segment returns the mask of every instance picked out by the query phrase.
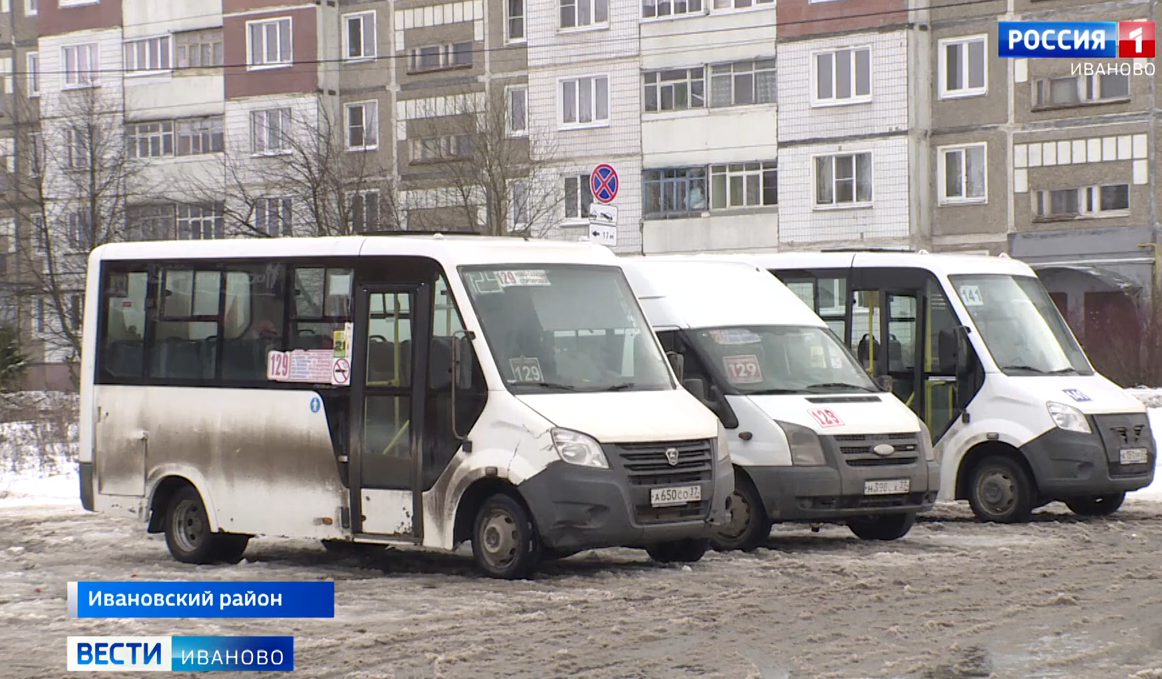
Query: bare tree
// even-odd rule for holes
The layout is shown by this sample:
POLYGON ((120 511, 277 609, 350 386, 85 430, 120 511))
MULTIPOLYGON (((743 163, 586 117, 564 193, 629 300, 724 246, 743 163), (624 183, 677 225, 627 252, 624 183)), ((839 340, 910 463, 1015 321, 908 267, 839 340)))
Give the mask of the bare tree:
POLYGON ((1144 386, 1155 387, 1162 386, 1162 283, 1154 282, 1152 287, 1126 294, 1124 303, 1107 308, 1106 312, 1085 323, 1083 319, 1071 319, 1074 332, 1082 336, 1080 325, 1084 325, 1083 346, 1096 370, 1122 387, 1144 386))
POLYGON ((347 136, 355 134, 345 126, 328 98, 296 110, 253 112, 247 133, 227 141, 227 153, 220 154, 220 169, 207 178, 196 180, 185 190, 201 202, 221 202, 231 235, 252 237, 344 235, 363 230, 393 230, 400 227, 400 211, 389 164, 383 162, 375 147, 378 143, 377 125, 370 121, 360 132, 365 138, 352 140, 347 136), (349 148, 357 141, 358 151, 349 148))
MULTIPOLYGON (((483 234, 497 236, 507 235, 540 237, 554 227, 564 198, 552 178, 551 166, 556 154, 555 139, 548 131, 532 128, 523 98, 514 107, 503 90, 488 93, 462 92, 446 99, 437 107, 431 104, 413 124, 413 132, 409 132, 408 152, 412 163, 431 164, 439 177, 430 181, 438 185, 441 207, 459 209, 465 223, 483 234)), ((415 210, 417 206, 408 201, 408 208, 415 210)))

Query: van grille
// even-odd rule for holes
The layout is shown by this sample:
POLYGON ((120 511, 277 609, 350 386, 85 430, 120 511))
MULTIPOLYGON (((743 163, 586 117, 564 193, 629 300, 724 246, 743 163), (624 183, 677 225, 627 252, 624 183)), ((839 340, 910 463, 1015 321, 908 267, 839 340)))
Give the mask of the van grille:
POLYGON ((617 444, 604 447, 611 458, 616 457, 626 474, 629 484, 635 522, 639 525, 649 525, 705 519, 709 514, 714 486, 714 471, 715 459, 713 442, 708 439, 669 442, 617 444), (702 485, 702 501, 674 507, 653 507, 650 503, 650 488, 677 485, 702 485), (671 466, 666 454, 667 449, 675 449, 678 453, 677 463, 671 466))
POLYGON ((888 434, 854 435, 838 435, 834 437, 846 464, 851 467, 875 467, 911 465, 918 460, 920 447, 917 433, 890 433, 888 434), (895 449, 890 455, 882 456, 875 453, 872 449, 881 444, 889 444, 895 449))

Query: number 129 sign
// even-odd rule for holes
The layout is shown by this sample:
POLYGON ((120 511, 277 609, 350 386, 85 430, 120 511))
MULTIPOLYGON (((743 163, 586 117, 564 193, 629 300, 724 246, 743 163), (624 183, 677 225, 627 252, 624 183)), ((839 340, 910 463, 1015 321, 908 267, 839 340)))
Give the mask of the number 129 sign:
POLYGON ((760 365, 755 355, 724 356, 724 364, 728 380, 734 384, 742 384, 757 383, 763 381, 760 365))

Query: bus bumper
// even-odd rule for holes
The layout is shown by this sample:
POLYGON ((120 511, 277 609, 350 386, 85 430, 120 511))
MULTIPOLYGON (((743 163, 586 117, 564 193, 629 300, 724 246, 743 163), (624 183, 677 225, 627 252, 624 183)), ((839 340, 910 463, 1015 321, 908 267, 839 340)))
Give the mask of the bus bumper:
POLYGON ((667 508, 651 516, 649 487, 631 486, 626 476, 617 469, 587 468, 556 461, 517 487, 530 510, 543 544, 558 551, 574 551, 611 547, 643 547, 672 540, 711 538, 716 525, 726 522, 726 500, 733 491, 733 469, 728 460, 716 463, 713 479, 700 482, 702 502, 667 508))
POLYGON ((841 462, 837 468, 828 466, 757 466, 744 468, 753 481, 771 520, 777 522, 811 522, 828 523, 858 517, 905 513, 921 513, 934 507, 939 488, 940 471, 938 462, 922 462, 894 467, 848 467, 841 462), (908 489, 905 493, 869 494, 865 492, 865 481, 887 480, 900 481, 908 479, 908 489))
POLYGON ((1053 428, 1020 448, 1035 474, 1034 482, 1042 496, 1048 500, 1129 492, 1146 487, 1153 482, 1157 451, 1155 440, 1145 413, 1088 416, 1091 432, 1087 434, 1053 428), (1145 462, 1123 463, 1123 456, 1139 455, 1145 450, 1145 462))

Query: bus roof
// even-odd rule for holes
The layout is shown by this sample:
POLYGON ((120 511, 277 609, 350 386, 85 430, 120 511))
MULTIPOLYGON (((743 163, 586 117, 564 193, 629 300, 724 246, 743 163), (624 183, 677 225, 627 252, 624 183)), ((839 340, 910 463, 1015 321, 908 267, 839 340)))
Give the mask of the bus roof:
POLYGON ((623 269, 644 309, 653 327, 703 328, 746 325, 813 326, 822 327, 826 324, 797 296, 769 272, 748 263, 650 256, 652 257, 622 257, 623 269))
POLYGON ((1036 277, 1036 273, 1027 263, 1011 258, 947 253, 872 251, 817 252, 805 251, 745 254, 721 253, 704 253, 685 257, 712 260, 741 261, 769 270, 816 269, 837 269, 855 267, 920 268, 941 275, 970 274, 1000 274, 1036 277))
POLYGON ((165 260, 294 258, 396 256, 430 257, 451 266, 498 263, 580 263, 617 265, 617 257, 610 249, 596 243, 465 235, 426 234, 422 235, 400 235, 391 237, 360 235, 328 237, 244 238, 113 243, 99 246, 90 255, 90 263, 106 260, 165 260))

